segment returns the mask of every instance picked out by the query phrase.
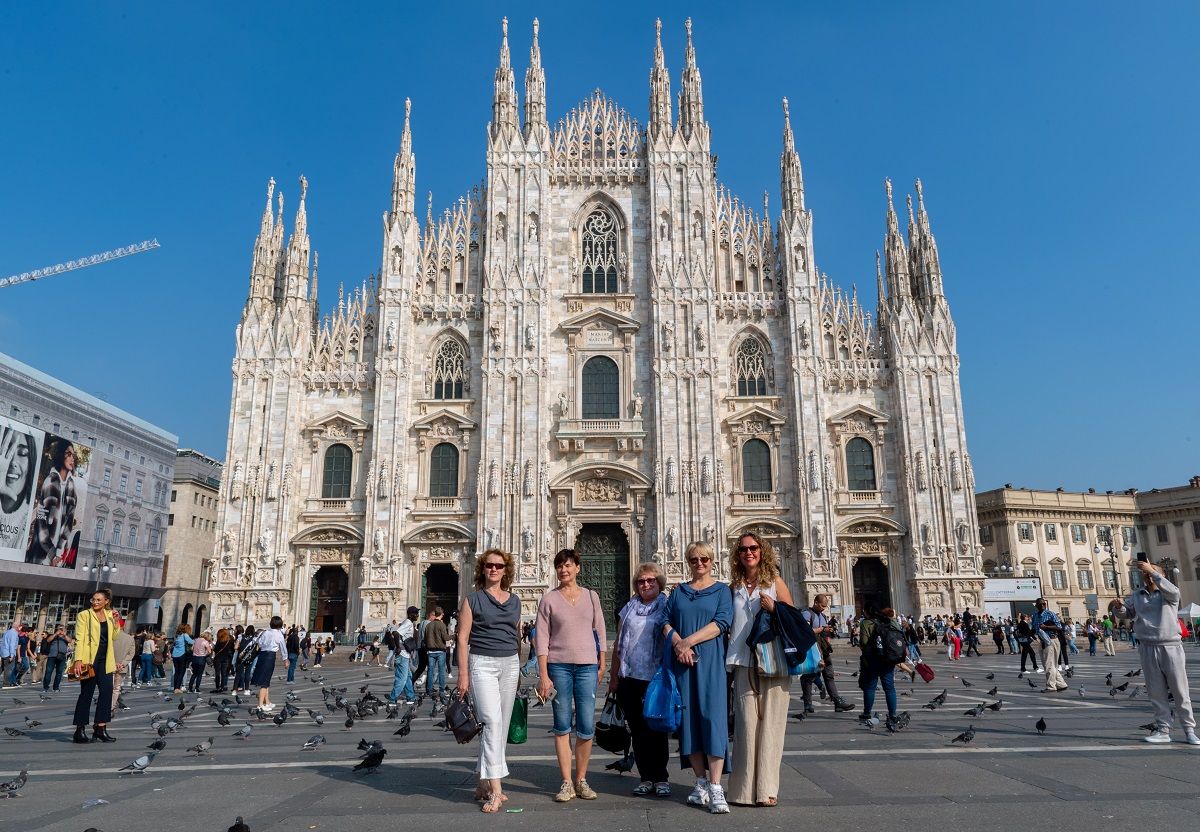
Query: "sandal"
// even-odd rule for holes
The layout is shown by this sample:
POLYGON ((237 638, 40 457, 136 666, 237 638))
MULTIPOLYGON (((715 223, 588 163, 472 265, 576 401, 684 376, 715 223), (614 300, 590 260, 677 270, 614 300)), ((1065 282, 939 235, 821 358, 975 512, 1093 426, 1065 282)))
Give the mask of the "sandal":
POLYGON ((496 813, 500 811, 502 804, 507 798, 502 794, 492 793, 481 806, 481 811, 485 813, 496 813))
POLYGON ((632 790, 632 794, 636 796, 648 796, 654 792, 654 785, 649 781, 643 781, 632 790))
POLYGON ((767 797, 764 801, 759 801, 756 805, 760 807, 773 807, 777 806, 778 802, 777 797, 767 797))
POLYGON ((671 786, 669 782, 661 782, 654 785, 654 793, 656 797, 671 797, 671 786))

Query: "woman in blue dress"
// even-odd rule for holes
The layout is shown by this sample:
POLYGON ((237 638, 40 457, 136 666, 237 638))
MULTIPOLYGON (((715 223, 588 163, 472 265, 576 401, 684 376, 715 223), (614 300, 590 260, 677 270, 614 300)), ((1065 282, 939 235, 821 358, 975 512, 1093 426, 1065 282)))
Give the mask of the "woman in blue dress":
POLYGON ((671 594, 664 610, 664 634, 672 645, 674 660, 672 665, 681 695, 682 707, 680 730, 682 761, 691 766, 696 777, 695 785, 687 800, 688 804, 708 807, 711 814, 729 813, 729 807, 720 782, 728 749, 728 684, 725 666, 725 640, 733 618, 732 596, 728 585, 716 581, 712 574, 715 564, 715 552, 707 543, 695 542, 688 546, 685 555, 692 577, 690 583, 678 585, 671 594))

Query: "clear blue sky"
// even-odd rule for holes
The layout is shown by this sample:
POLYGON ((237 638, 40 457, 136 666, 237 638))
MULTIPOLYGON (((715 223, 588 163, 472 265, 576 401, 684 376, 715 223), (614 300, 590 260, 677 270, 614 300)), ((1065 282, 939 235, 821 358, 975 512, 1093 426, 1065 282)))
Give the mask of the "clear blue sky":
POLYGON ((155 253, 0 291, 0 349, 179 434, 182 444, 224 456, 233 345, 267 178, 274 175, 287 195, 289 225, 301 172, 309 177, 310 234, 320 255, 322 299, 328 306, 340 280, 353 285, 380 265, 380 213, 387 208, 405 95, 413 98, 418 191, 432 190, 438 211, 484 176, 485 132, 502 15, 509 16, 518 79, 524 78, 531 17, 539 15, 552 121, 599 86, 644 122, 655 16, 663 17, 668 65, 676 91, 683 54, 683 18, 691 14, 721 179, 755 205, 766 188, 777 206, 782 96, 789 96, 815 224, 818 267, 872 301, 874 253, 884 232, 883 178, 890 175, 902 195, 923 178, 958 332, 969 441, 980 489, 1003 485, 1111 489, 1175 485, 1200 472, 1196 228, 1200 213, 1199 4, 1187 2, 823 3, 455 4, 451 14, 430 3, 124 4, 5 4, 0 11, 0 65, 7 123, 0 137, 0 274, 14 273, 156 236, 164 246, 155 253))

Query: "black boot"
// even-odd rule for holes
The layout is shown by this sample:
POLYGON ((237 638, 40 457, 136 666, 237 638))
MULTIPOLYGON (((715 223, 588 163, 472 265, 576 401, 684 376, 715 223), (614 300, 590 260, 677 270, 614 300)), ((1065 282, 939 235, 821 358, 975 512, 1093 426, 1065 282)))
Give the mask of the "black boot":
POLYGON ((72 742, 79 744, 86 744, 91 741, 86 734, 83 726, 76 726, 72 742))
POLYGON ((93 741, 100 741, 106 743, 112 743, 117 740, 107 733, 106 726, 94 725, 93 741))

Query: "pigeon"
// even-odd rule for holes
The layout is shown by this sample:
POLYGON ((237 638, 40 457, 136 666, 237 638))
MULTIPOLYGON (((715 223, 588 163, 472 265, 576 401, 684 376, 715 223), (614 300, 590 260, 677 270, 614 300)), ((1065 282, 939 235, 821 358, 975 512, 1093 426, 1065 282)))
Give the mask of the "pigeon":
POLYGON ((986 674, 985 678, 990 681, 995 679, 995 674, 993 673, 989 673, 987 674, 986 674))
POLYGON ((4 729, 5 733, 10 737, 16 738, 17 737, 27 737, 28 735, 24 732, 17 729, 6 726, 4 729))
POLYGON ((150 753, 140 756, 124 767, 118 770, 118 772, 129 771, 135 773, 142 773, 150 766, 158 752, 151 751, 150 753))
POLYGON ((403 737, 407 737, 411 730, 411 723, 408 721, 403 721, 399 728, 395 731, 393 735, 403 737))
POLYGON ((19 797, 19 792, 26 784, 28 777, 28 771, 23 768, 18 776, 6 782, 0 784, 0 798, 6 799, 8 798, 19 797))
POLYGON ((1028 686, 1033 689, 1037 689, 1037 684, 1031 679, 1027 679, 1028 686))
POLYGON ((281 711, 274 716, 272 722, 277 726, 282 726, 286 721, 288 717, 288 714, 286 710, 281 711))
POLYGON ((1105 676, 1105 680, 1106 686, 1111 686, 1112 682, 1112 678, 1113 674, 1110 672, 1105 676))
POLYGON ((285 698, 287 702, 293 702, 300 701, 300 697, 293 691, 287 691, 285 698))
POLYGON ((217 717, 217 721, 220 726, 225 727, 231 724, 231 718, 230 714, 222 710, 217 717))
POLYGON ((12 701, 14 705, 23 706, 27 705, 27 703, 15 697, 12 701))
POLYGON ((1123 692, 1130 686, 1130 682, 1126 682, 1118 686, 1114 686, 1113 689, 1114 691, 1123 692))
POLYGON ((237 816, 233 825, 228 828, 228 832, 250 832, 250 828, 245 823, 242 816, 237 816))
POLYGON ((951 743, 961 742, 965 744, 972 742, 975 737, 975 731, 972 724, 970 725, 967 730, 952 739, 951 743))
POLYGON ((1143 730, 1152 732, 1158 729, 1159 725, 1155 722, 1152 722, 1138 726, 1143 730))
POLYGON ((859 671, 855 670, 851 675, 851 678, 855 678, 859 676, 859 671))
POLYGON ((998 686, 993 686, 987 693, 988 696, 997 696, 998 686))
POLYGON ((990 711, 997 712, 1001 710, 1003 706, 1003 700, 1001 699, 994 703, 989 704, 985 707, 990 711))
POLYGON ((364 771, 369 774, 375 772, 383 762, 384 757, 387 753, 387 749, 381 745, 371 749, 358 764, 353 767, 352 771, 356 772, 360 771, 364 771))
POLYGON ((378 747, 382 747, 382 742, 376 740, 368 742, 365 738, 360 740, 357 746, 357 750, 364 751, 369 751, 378 747))
POLYGON ((352 730, 355 724, 355 721, 352 713, 348 709, 347 714, 347 718, 344 723, 344 728, 347 730, 352 730))
POLYGON ((803 721, 802 720, 806 719, 806 714, 802 711, 789 715, 794 719, 803 721))
POLYGON ((1145 690, 1145 686, 1141 685, 1136 686, 1130 691, 1129 698, 1136 698, 1145 690))
POLYGON ((237 737, 244 740, 248 739, 254 727, 248 722, 243 725, 244 726, 231 736, 237 737))
POLYGON ((1138 668, 1123 675, 1127 678, 1130 678, 1140 676, 1142 672, 1141 668, 1138 668))
POLYGON ((214 741, 214 737, 209 737, 208 739, 198 744, 187 749, 187 751, 196 756, 203 754, 208 755, 214 741))
POLYGON ((964 678, 961 681, 964 687, 972 687, 973 683, 970 682, 964 678))
POLYGON ((1081 698, 1086 696, 1086 691, 1084 686, 1080 685, 1078 689, 1078 693, 1081 698))
POLYGON ((962 714, 964 715, 972 717, 977 717, 981 715, 986 707, 986 703, 980 703, 980 704, 969 709, 962 714))
POLYGON ((1038 721, 1034 724, 1038 734, 1041 735, 1045 733, 1047 725, 1044 718, 1039 717, 1038 721))
POLYGON ((41 726, 43 723, 37 720, 32 720, 28 717, 24 717, 27 728, 33 729, 41 726))
POLYGON ((304 743, 301 750, 307 751, 314 750, 326 742, 326 738, 322 735, 318 734, 311 737, 304 743))
POLYGON ((910 717, 909 712, 905 711, 900 713, 893 719, 890 715, 884 723, 888 733, 895 733, 909 726, 910 717))
POLYGON ((165 749, 166 745, 166 741, 162 739, 158 739, 151 743, 147 748, 156 752, 165 749))
POLYGON ((606 765, 604 770, 611 770, 616 772, 621 775, 632 770, 635 764, 634 758, 632 752, 627 752, 624 756, 613 762, 606 765))
POLYGON ((944 705, 947 695, 947 690, 943 689, 941 693, 932 700, 935 703, 939 706, 944 705))

